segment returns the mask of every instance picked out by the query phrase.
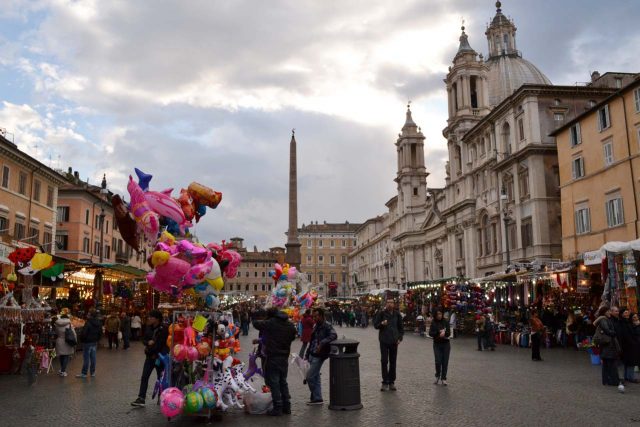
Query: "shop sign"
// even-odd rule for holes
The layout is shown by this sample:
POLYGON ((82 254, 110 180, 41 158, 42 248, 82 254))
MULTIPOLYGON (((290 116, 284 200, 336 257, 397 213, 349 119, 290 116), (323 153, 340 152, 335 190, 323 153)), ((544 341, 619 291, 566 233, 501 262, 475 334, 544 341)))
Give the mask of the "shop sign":
POLYGON ((595 251, 585 252, 583 256, 584 264, 587 265, 598 265, 602 263, 602 259, 604 258, 604 254, 602 250, 599 250, 595 251))
POLYGON ((12 247, 0 242, 0 263, 7 264, 11 264, 11 262, 8 258, 9 254, 13 251, 13 247, 12 247))

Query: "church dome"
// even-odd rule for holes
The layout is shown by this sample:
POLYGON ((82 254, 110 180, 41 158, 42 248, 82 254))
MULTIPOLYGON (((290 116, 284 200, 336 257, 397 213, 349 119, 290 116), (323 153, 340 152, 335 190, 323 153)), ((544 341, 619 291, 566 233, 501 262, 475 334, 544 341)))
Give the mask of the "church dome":
POLYGON ((503 14, 501 1, 496 1, 496 14, 485 32, 488 41, 489 53, 486 63, 489 69, 487 77, 490 107, 497 105, 526 83, 550 85, 550 80, 532 63, 522 58, 521 53, 517 50, 516 41, 516 33, 517 29, 514 22, 503 14))
POLYGON ((493 106, 497 105, 519 88, 525 83, 551 85, 550 81, 535 65, 516 54, 506 55, 492 56, 487 61, 487 65, 489 69, 487 77, 489 100, 489 104, 493 106))

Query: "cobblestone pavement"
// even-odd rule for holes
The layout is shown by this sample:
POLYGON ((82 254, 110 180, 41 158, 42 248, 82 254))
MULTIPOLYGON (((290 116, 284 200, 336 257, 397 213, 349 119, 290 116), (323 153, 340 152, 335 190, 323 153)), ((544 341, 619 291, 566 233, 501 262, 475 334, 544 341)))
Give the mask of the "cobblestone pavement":
MULTIPOLYGON (((238 410, 225 414, 222 421, 213 424, 244 426, 308 425, 313 426, 367 425, 394 426, 463 425, 467 426, 494 425, 517 426, 525 425, 600 426, 640 424, 640 385, 629 385, 625 394, 618 394, 615 388, 600 386, 600 367, 590 365, 587 353, 559 349, 543 350, 544 362, 537 363, 530 361, 530 350, 499 345, 496 352, 475 352, 475 340, 468 338, 455 339, 452 344, 448 387, 433 385, 433 352, 430 340, 409 334, 401 345, 398 360, 398 392, 380 392, 379 352, 376 332, 372 329, 337 328, 338 335, 360 340, 360 365, 363 409, 356 411, 331 411, 326 407, 309 407, 304 404, 309 394, 296 372, 290 369, 289 382, 293 398, 293 414, 276 419, 264 416, 249 416, 238 410)), ((97 378, 82 380, 72 377, 80 370, 82 359, 79 353, 69 366, 70 377, 61 378, 54 374, 40 375, 35 386, 28 387, 26 377, 0 375, 0 426, 188 426, 201 423, 193 417, 181 417, 169 422, 163 417, 154 402, 139 410, 128 405, 136 396, 143 359, 141 343, 134 343, 128 351, 101 348, 98 353, 97 378)), ((323 391, 325 402, 329 400, 328 376, 329 362, 323 368, 323 391)), ((252 346, 249 340, 256 334, 253 329, 249 337, 243 337, 243 360, 252 346)), ((297 351, 301 343, 295 342, 292 350, 297 351)), ((155 373, 151 379, 150 391, 155 380, 155 373)))

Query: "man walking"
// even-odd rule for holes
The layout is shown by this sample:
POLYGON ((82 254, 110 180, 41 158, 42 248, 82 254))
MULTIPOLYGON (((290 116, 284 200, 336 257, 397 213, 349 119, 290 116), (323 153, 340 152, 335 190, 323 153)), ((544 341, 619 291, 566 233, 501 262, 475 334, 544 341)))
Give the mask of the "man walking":
POLYGON ((396 369, 396 365, 398 346, 402 340, 404 332, 401 314, 395 308, 395 304, 393 300, 389 299, 386 303, 385 309, 377 313, 374 320, 374 327, 379 330, 379 337, 381 356, 382 382, 381 391, 391 390, 395 392, 396 369))
POLYGON ((109 345, 109 349, 112 350, 114 343, 117 350, 119 347, 118 333, 120 329, 120 319, 116 313, 111 313, 107 318, 105 322, 105 328, 107 333, 109 345))
POLYGON ((540 347, 542 335, 545 329, 545 328, 541 320, 539 319, 537 311, 533 310, 531 314, 530 324, 531 330, 532 359, 534 361, 542 361, 540 353, 540 347))
POLYGON ((307 382, 311 393, 311 397, 307 405, 322 405, 323 401, 321 389, 320 371, 325 360, 329 357, 330 351, 330 343, 338 338, 334 329, 325 319, 325 314, 323 308, 315 308, 313 311, 313 320, 315 324, 312 331, 309 345, 304 358, 308 360, 310 365, 307 374, 307 382))
POLYGON ((168 336, 168 330, 163 323, 163 314, 158 310, 152 310, 149 314, 147 322, 148 326, 145 331, 143 341, 145 348, 145 359, 141 379, 138 397, 131 405, 138 407, 144 407, 145 403, 149 379, 155 368, 159 380, 162 376, 163 370, 162 364, 158 363, 159 355, 168 353, 169 349, 166 343, 168 336))
POLYGON ((287 314, 280 311, 277 308, 273 307, 267 311, 267 320, 253 322, 253 326, 262 333, 265 347, 266 361, 264 365, 265 371, 265 383, 271 389, 273 404, 273 409, 267 413, 272 416, 280 416, 283 414, 291 414, 291 410, 290 395, 287 382, 288 368, 288 358, 291 351, 291 343, 295 340, 296 334, 296 328, 289 320, 287 314))
POLYGON ((95 308, 91 308, 89 311, 89 316, 81 333, 81 337, 83 348, 83 364, 81 374, 76 375, 77 378, 86 378, 88 373, 93 377, 95 377, 96 365, 96 357, 97 345, 102 335, 102 326, 95 308))

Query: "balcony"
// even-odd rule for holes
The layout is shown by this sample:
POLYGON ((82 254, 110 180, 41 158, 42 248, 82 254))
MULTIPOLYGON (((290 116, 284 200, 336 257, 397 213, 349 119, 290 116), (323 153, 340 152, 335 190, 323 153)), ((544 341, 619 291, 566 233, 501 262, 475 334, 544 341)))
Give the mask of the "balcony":
POLYGON ((121 264, 128 264, 129 259, 126 253, 122 252, 117 252, 116 255, 115 259, 116 263, 121 264))

